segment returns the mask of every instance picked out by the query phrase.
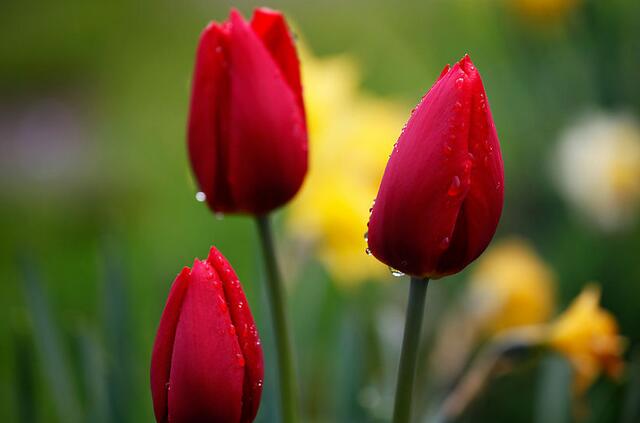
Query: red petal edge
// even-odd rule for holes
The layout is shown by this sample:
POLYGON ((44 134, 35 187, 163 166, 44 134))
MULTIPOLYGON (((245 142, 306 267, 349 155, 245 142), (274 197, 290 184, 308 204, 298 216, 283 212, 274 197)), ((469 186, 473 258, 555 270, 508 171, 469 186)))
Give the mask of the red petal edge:
POLYGON ((304 106, 302 92, 300 72, 300 66, 293 38, 283 15, 279 12, 266 8, 259 8, 255 10, 251 23, 251 27, 260 39, 281 71, 287 83, 295 93, 297 101, 304 117, 304 106))
POLYGON ((224 292, 232 321, 236 331, 236 335, 245 361, 245 373, 243 389, 243 402, 242 415, 240 423, 249 423, 253 421, 258 411, 262 392, 264 372, 263 354, 261 344, 256 326, 238 277, 227 260, 216 248, 212 246, 207 261, 216 271, 222 281, 224 292))
POLYGON ((206 195, 209 206, 215 211, 220 210, 229 200, 227 184, 225 178, 225 167, 224 153, 221 149, 220 139, 223 135, 227 100, 228 96, 227 69, 227 53, 226 39, 228 35, 228 27, 212 22, 205 29, 200 38, 196 55, 196 61, 194 69, 187 136, 190 161, 199 187, 206 195))
POLYGON ((155 418, 160 423, 167 423, 168 419, 168 393, 167 386, 169 382, 174 341, 177 326, 184 297, 189 284, 190 269, 186 266, 177 277, 173 283, 160 321, 152 353, 150 373, 150 380, 155 418))

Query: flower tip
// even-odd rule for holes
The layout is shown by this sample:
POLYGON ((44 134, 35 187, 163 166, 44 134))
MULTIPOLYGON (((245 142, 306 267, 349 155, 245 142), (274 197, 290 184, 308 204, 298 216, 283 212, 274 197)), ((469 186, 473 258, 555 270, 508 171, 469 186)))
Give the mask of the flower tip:
POLYGON ((266 15, 276 16, 280 16, 283 14, 282 13, 278 11, 268 7, 259 7, 254 10, 254 16, 259 14, 266 15))
POLYGON ((465 54, 464 56, 458 63, 463 71, 468 74, 468 73, 477 71, 476 70, 476 69, 469 55, 470 54, 465 54))
POLYGON ((448 73, 451 68, 450 64, 447 64, 443 69, 441 72, 440 77, 439 75, 438 80, 442 78, 448 73))
POLYGON ((229 21, 233 24, 240 23, 244 23, 244 18, 238 9, 234 7, 230 8, 229 21))
POLYGON ((178 274, 177 278, 188 277, 190 276, 191 272, 191 268, 187 266, 184 266, 180 273, 178 274))
POLYGON ((218 249, 214 246, 211 246, 210 249, 208 256, 206 260, 208 262, 212 264, 219 260, 220 259, 218 258, 222 256, 218 249))

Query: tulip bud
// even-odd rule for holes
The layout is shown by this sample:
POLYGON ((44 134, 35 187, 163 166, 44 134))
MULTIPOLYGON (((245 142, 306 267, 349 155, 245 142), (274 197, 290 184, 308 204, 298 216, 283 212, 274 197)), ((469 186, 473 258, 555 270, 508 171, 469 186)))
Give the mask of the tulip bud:
POLYGON ((277 12, 262 8, 256 10, 250 24, 236 11, 232 10, 229 20, 221 24, 213 22, 202 33, 197 51, 192 90, 188 130, 188 146, 191 163, 198 185, 210 208, 216 212, 264 214, 284 204, 294 196, 303 182, 307 169, 307 133, 298 62, 294 44, 283 16, 277 12))
POLYGON ((261 398, 264 368, 262 350, 257 331, 242 288, 235 273, 228 262, 213 246, 206 261, 196 259, 192 269, 185 267, 175 280, 172 287, 160 321, 151 359, 151 388, 155 415, 158 423, 183 423, 206 422, 229 423, 248 423, 254 420, 261 398))
POLYGON ((370 252, 382 262, 399 271, 413 276, 436 278, 459 272, 482 253, 494 235, 503 207, 503 165, 496 131, 480 76, 469 57, 465 57, 452 68, 446 67, 438 80, 417 106, 396 143, 385 170, 370 218, 368 232, 368 243, 370 252))

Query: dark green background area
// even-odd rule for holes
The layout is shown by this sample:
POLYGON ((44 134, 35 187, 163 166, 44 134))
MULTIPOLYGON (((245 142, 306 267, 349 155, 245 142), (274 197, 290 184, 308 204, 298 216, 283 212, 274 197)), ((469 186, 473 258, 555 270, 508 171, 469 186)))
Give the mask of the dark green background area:
MULTIPOLYGON (((242 279, 266 348, 267 374, 259 422, 276 421, 273 348, 261 280, 261 269, 253 223, 247 217, 214 218, 205 206, 195 201, 184 141, 191 71, 198 35, 209 20, 225 20, 232 3, 200 0, 176 1, 24 1, 4 0, 0 10, 0 155, 14 148, 8 141, 26 116, 37 124, 53 111, 71 117, 71 126, 34 136, 26 155, 0 172, 0 421, 20 422, 153 422, 148 382, 149 357, 156 327, 170 284, 177 273, 215 243, 230 261, 242 279), (50 174, 53 161, 71 157, 71 170, 50 174)), ((585 110, 599 109, 640 114, 640 2, 629 0, 589 0, 558 25, 534 25, 519 18, 499 0, 430 0, 401 2, 335 1, 274 1, 267 5, 283 11, 318 57, 347 52, 360 62, 365 90, 406 103, 408 113, 444 67, 469 53, 483 76, 502 146, 506 173, 506 202, 498 236, 516 234, 529 238, 558 275, 560 304, 565 306, 588 280, 598 280, 603 288, 603 304, 618 317, 624 335, 630 339, 630 358, 640 335, 640 230, 637 225, 620 234, 604 235, 569 208, 551 184, 549 158, 560 131, 585 110)), ((408 284, 403 279, 387 285, 367 284, 349 293, 338 289, 319 264, 311 262, 289 289, 306 422, 378 422, 384 418, 363 406, 363 386, 381 386, 381 410, 390 399, 397 352, 385 350, 373 325, 390 306, 402 311, 408 284)), ((545 368, 559 364, 544 360, 499 379, 469 411, 463 421, 534 422, 545 368)), ((591 421, 618 421, 636 381, 632 378, 622 386, 601 380, 590 393, 591 421)), ((452 299, 463 289, 464 274, 432 284, 436 299, 452 299)), ((428 302, 427 319, 435 319, 446 305, 428 302)), ((256 2, 238 2, 233 4, 248 17, 256 2)))

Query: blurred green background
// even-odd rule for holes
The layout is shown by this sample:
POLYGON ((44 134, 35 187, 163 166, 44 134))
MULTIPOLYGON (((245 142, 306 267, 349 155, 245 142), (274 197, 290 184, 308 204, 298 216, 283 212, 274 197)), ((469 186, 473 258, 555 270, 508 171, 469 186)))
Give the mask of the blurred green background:
MULTIPOLYGON (((0 3, 0 275, 0 420, 10 422, 153 422, 148 373, 151 346, 170 283, 182 267, 207 254, 210 244, 216 244, 232 263, 243 282, 266 348, 267 372, 259 422, 277 421, 273 352, 253 221, 241 216, 216 220, 203 204, 196 202, 185 147, 185 126, 194 53, 199 33, 209 20, 225 20, 232 5, 248 16, 261 3, 204 1, 6 1, 0 3)), ((284 11, 316 57, 347 53, 360 63, 365 91, 406 104, 406 116, 445 65, 469 53, 482 73, 503 148, 506 178, 506 202, 498 236, 516 233, 530 240, 557 275, 560 308, 576 296, 585 282, 597 279, 603 288, 603 305, 617 317, 623 334, 629 339, 628 358, 640 337, 640 230, 634 222, 617 231, 602 231, 572 208, 552 182, 549 159, 562 130, 586 110, 622 111, 637 118, 640 111, 640 2, 633 0, 585 0, 549 16, 530 17, 507 0, 334 1, 274 1, 266 5, 284 11)), ((399 334, 407 287, 406 280, 380 284, 372 281, 350 290, 340 289, 320 263, 312 261, 290 278, 290 298, 306 422, 378 422, 388 418, 398 351, 382 341, 386 323, 399 334)), ((541 421, 536 401, 539 364, 498 379, 465 417, 466 421, 541 421)), ((632 385, 601 382, 590 391, 591 421, 620 421, 632 385)), ((426 340, 437 317, 464 288, 467 272, 431 285, 426 340)), ((421 409, 431 398, 417 397, 421 409)), ((279 244, 290 242, 280 230, 279 244)), ((287 208, 277 216, 280 227, 287 208)))

